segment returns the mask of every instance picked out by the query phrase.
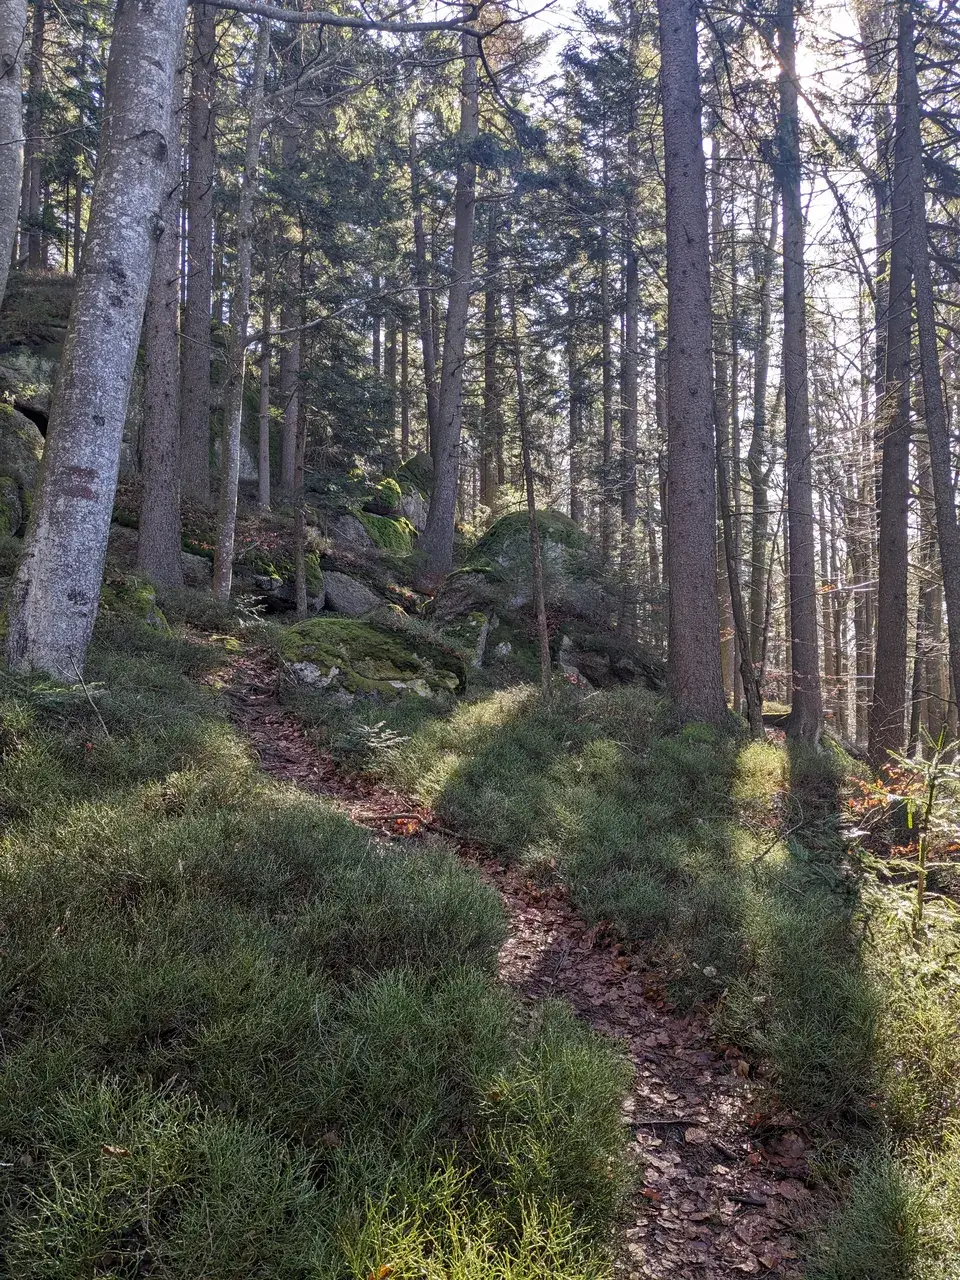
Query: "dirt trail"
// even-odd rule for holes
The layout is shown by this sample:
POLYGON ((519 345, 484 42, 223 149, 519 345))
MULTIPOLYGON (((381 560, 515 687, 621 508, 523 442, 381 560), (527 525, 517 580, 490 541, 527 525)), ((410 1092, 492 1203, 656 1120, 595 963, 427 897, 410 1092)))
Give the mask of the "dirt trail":
POLYGON ((784 1117, 767 1118, 759 1131, 749 1065, 734 1048, 718 1049, 705 1014, 678 1015, 664 998, 657 975, 638 967, 613 936, 580 920, 561 887, 540 887, 443 827, 431 810, 365 777, 345 775, 316 745, 295 716, 284 710, 278 697, 279 673, 266 655, 251 654, 235 660, 227 682, 233 720, 249 740, 265 773, 335 801, 353 820, 385 838, 412 840, 439 833, 499 892, 509 916, 509 935, 498 958, 501 978, 526 1001, 561 997, 596 1031, 614 1038, 635 1067, 635 1086, 623 1109, 634 1135, 629 1151, 643 1172, 623 1226, 623 1247, 615 1269, 621 1280, 703 1280, 747 1274, 791 1279, 798 1276, 796 1235, 790 1229, 811 1215, 813 1200, 806 1184, 808 1145, 784 1117))

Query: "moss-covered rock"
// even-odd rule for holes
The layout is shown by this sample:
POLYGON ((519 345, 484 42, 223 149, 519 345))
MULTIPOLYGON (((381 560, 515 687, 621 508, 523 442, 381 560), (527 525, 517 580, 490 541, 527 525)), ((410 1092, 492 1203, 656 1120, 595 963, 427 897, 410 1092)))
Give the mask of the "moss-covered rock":
POLYGON ((127 620, 137 619, 158 630, 168 631, 169 625, 157 602, 156 592, 151 584, 133 575, 127 575, 106 578, 101 589, 100 604, 101 610, 127 620))
POLYGON ((392 697, 407 692, 425 693, 450 692, 463 688, 465 683, 464 661, 458 653, 420 635, 414 635, 366 620, 324 617, 305 621, 284 629, 280 643, 281 653, 290 664, 309 664, 320 672, 320 678, 309 683, 335 684, 351 693, 370 694, 392 697))
POLYGON ((358 511, 353 513, 363 526, 375 546, 380 550, 393 554, 406 555, 410 554, 413 548, 413 540, 418 534, 412 523, 404 517, 396 518, 364 511, 358 511))
MULTIPOLYGON (((508 514, 498 519, 476 545, 470 558, 470 565, 491 565, 504 567, 513 562, 519 554, 529 560, 530 532, 529 516, 526 511, 508 514)), ((544 560, 568 560, 575 556, 585 556, 590 550, 589 536, 570 518, 557 511, 547 509, 536 512, 536 518, 544 560)))
POLYGON ((7 476, 0 476, 0 532, 10 535, 15 535, 23 524, 25 515, 21 498, 21 491, 15 480, 7 476))
POLYGON ((429 453, 422 452, 415 455, 406 461, 396 472, 395 479, 403 493, 415 492, 426 498, 430 497, 433 490, 434 474, 432 458, 429 453))
POLYGON ((397 480, 391 477, 386 477, 376 485, 372 496, 364 505, 365 509, 377 515, 395 516, 401 513, 402 491, 400 485, 397 480))
POLYGON ((10 403, 0 402, 0 474, 12 478, 24 492, 31 492, 37 483, 44 442, 43 437, 35 423, 14 408, 10 403))

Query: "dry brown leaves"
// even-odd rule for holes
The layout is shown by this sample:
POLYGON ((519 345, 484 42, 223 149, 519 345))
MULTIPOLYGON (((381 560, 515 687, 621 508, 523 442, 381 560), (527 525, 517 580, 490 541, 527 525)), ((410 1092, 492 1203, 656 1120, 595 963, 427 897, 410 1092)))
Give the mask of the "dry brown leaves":
MULTIPOLYGON (((705 1012, 682 1016, 669 1006, 658 974, 643 968, 602 925, 589 926, 576 914, 561 886, 539 887, 517 870, 503 867, 473 843, 456 841, 459 853, 497 889, 509 913, 510 933, 500 955, 500 977, 526 1001, 562 998, 597 1032, 615 1039, 634 1065, 635 1087, 624 1103, 624 1119, 633 1132, 629 1150, 642 1175, 623 1227, 617 1274, 636 1280, 674 1280, 694 1276, 705 1280, 734 1275, 797 1277, 797 1225, 817 1216, 808 1165, 808 1143, 787 1116, 760 1117, 750 1063, 736 1046, 717 1046, 705 1012)), ((388 838, 414 839, 437 832, 452 838, 431 810, 363 776, 345 776, 277 700, 278 674, 267 655, 255 654, 233 660, 227 683, 236 724, 245 732, 266 773, 337 801, 353 820, 388 838)))

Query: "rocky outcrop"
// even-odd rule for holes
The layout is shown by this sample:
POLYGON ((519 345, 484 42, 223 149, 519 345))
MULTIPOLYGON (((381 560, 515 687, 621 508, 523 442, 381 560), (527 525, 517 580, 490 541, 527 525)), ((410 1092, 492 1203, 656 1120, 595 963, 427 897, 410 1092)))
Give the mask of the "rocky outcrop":
POLYGON ((36 424, 9 403, 0 403, 0 525, 5 533, 17 534, 26 521, 32 494, 37 482, 44 440, 36 424))
POLYGON ((424 697, 461 690, 465 684, 464 661, 458 653, 426 637, 370 620, 323 617, 306 621, 284 629, 280 642, 282 654, 297 681, 315 689, 391 698, 410 692, 424 697))
POLYGON ((327 608, 336 613, 352 618, 358 618, 384 603, 384 600, 362 581, 339 572, 327 570, 323 576, 327 608))

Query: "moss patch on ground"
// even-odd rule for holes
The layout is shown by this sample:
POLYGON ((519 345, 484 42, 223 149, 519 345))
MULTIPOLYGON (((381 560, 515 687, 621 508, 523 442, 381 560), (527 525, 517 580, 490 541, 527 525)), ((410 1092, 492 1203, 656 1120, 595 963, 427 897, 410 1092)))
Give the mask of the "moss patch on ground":
POLYGON ((448 1277, 452 1280, 597 1280, 609 1271, 606 1245, 622 1191, 621 1063, 562 1008, 547 1006, 534 1027, 493 978, 504 922, 496 895, 439 844, 387 848, 311 795, 265 781, 225 720, 213 689, 190 682, 223 662, 223 649, 105 614, 87 672, 100 715, 93 713, 83 691, 5 677, 0 682, 0 930, 4 959, 0 1014, 4 1060, 0 1113, 2 1275, 21 1277, 171 1275, 180 1280, 262 1276, 282 1280, 448 1277))
POLYGON ((394 696, 403 690, 397 687, 419 681, 434 692, 451 692, 464 688, 466 676, 464 661, 458 652, 426 637, 362 620, 334 617, 320 617, 280 629, 278 641, 281 653, 288 662, 308 662, 327 672, 335 667, 339 669, 338 683, 350 692, 371 693, 394 696))

